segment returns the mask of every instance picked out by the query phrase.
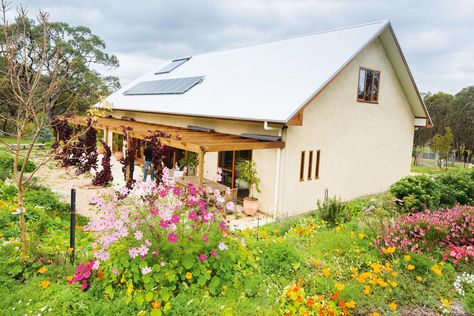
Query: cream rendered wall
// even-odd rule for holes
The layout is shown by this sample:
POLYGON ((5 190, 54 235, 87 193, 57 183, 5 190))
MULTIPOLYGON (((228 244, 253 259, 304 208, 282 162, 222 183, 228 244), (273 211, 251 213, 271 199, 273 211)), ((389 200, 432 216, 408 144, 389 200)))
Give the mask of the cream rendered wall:
POLYGON ((377 40, 369 46, 339 74, 336 78, 304 111, 303 126, 290 126, 287 131, 284 165, 281 210, 283 216, 297 214, 314 209, 318 199, 323 199, 326 187, 330 196, 336 195, 345 200, 368 194, 381 192, 387 189, 391 184, 409 173, 414 129, 414 116, 389 60, 381 43, 377 40), (381 71, 379 104, 357 102, 356 97, 360 66, 381 71), (307 180, 308 150, 314 150, 314 160, 317 149, 321 150, 320 171, 320 180, 312 180, 307 180), (305 172, 305 181, 300 182, 299 177, 301 151, 306 151, 305 172))
MULTIPOLYGON (((189 125, 196 125, 215 129, 218 132, 234 134, 238 135, 242 133, 252 133, 272 135, 277 135, 277 131, 268 131, 263 129, 263 123, 259 122, 247 122, 227 120, 170 115, 122 111, 113 111, 113 117, 118 118, 125 116, 131 117, 137 121, 167 125, 179 127, 186 127, 189 125)), ((262 150, 253 150, 252 155, 252 159, 256 162, 258 175, 261 179, 261 193, 254 192, 256 196, 259 200, 259 209, 268 212, 273 212, 274 192, 275 174, 277 149, 264 149, 262 150)), ((205 164, 204 177, 209 179, 214 180, 217 172, 218 154, 214 152, 210 152, 205 154, 205 164)), ((223 106, 226 106, 224 101, 223 106)))

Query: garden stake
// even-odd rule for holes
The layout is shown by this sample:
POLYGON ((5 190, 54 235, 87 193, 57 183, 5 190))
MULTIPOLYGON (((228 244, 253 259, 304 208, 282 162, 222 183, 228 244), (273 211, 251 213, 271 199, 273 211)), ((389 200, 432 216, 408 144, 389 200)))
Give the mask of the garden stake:
POLYGON ((71 204, 70 225, 70 243, 68 251, 70 254, 70 261, 73 265, 74 263, 75 243, 75 236, 76 206, 76 189, 72 188, 71 191, 71 204))

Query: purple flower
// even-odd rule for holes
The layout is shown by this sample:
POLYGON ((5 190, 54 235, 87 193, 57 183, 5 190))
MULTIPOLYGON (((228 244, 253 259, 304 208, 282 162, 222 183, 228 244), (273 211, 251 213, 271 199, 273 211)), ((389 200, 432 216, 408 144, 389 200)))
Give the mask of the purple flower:
POLYGON ((174 233, 169 233, 168 236, 168 241, 172 243, 173 243, 177 242, 178 238, 178 235, 174 233))
POLYGON ((205 254, 201 253, 198 257, 198 261, 199 260, 202 262, 206 260, 207 260, 208 256, 205 254))

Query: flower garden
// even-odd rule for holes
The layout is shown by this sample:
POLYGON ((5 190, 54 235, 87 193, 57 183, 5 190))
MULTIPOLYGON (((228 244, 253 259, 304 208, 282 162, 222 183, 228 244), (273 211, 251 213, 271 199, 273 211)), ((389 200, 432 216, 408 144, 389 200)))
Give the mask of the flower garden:
POLYGON ((474 309, 474 171, 430 177, 422 176, 406 178, 393 185, 390 192, 343 203, 334 199, 320 204, 315 211, 309 214, 242 231, 231 230, 225 216, 226 206, 218 196, 213 204, 205 199, 206 188, 176 186, 164 171, 162 184, 136 182, 132 189, 122 188, 113 193, 95 197, 91 202, 99 215, 91 220, 78 216, 76 249, 69 249, 68 205, 63 203, 49 190, 32 184, 25 193, 29 242, 29 257, 20 257, 17 217, 10 212, 15 209, 16 188, 0 181, 0 314, 5 315, 210 315, 451 315, 472 315, 474 309), (75 264, 70 264, 69 257, 75 251, 75 264), (324 212, 326 207, 332 207, 336 212, 324 212))

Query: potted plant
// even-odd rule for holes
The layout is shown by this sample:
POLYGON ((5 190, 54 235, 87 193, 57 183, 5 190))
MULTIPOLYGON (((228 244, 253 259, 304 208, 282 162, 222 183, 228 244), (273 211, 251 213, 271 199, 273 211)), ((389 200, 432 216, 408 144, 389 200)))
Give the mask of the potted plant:
POLYGON ((256 191, 260 193, 259 183, 260 185, 260 179, 257 175, 256 162, 249 160, 245 160, 237 163, 237 168, 239 169, 240 173, 239 179, 244 181, 248 183, 249 189, 249 197, 244 198, 243 207, 244 207, 244 211, 247 215, 251 216, 255 215, 258 209, 258 199, 255 198, 253 194, 253 188, 255 187, 256 191))

